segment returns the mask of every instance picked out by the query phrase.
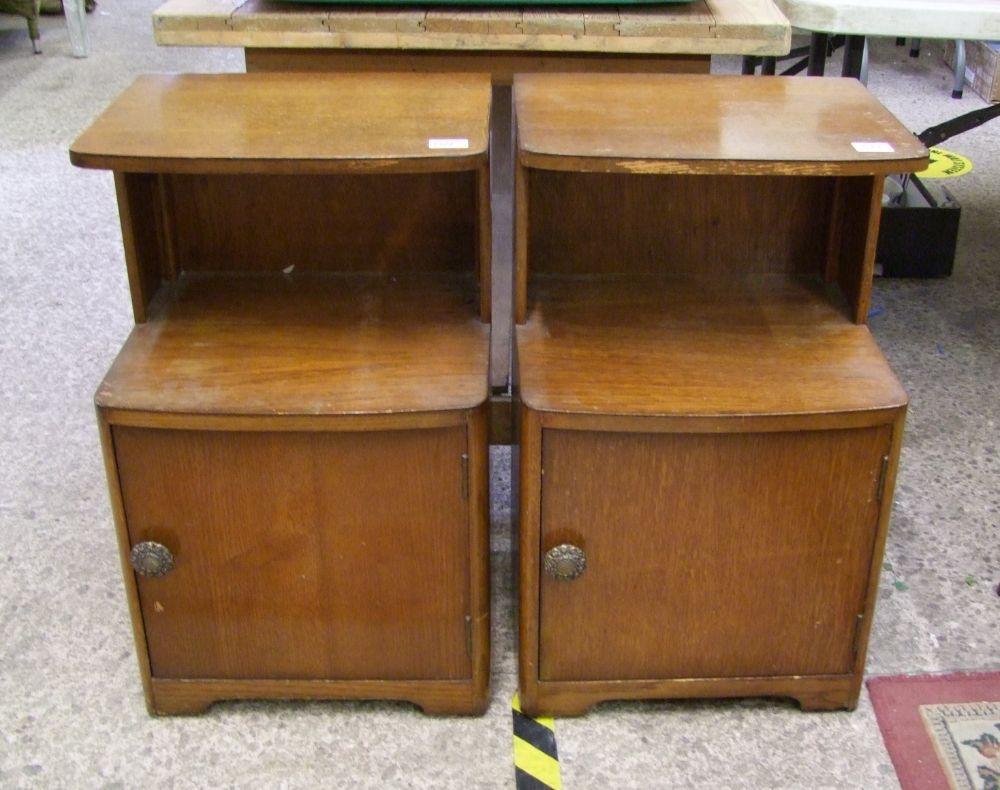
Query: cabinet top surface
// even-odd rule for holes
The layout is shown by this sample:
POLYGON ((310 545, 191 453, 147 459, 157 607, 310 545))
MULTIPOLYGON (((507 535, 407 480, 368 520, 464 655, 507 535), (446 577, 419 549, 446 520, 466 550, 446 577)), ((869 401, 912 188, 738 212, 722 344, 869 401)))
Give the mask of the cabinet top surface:
POLYGON ((163 172, 317 172, 344 170, 448 170, 472 168, 486 160, 491 93, 490 78, 480 75, 360 74, 349 75, 323 74, 258 73, 207 75, 144 75, 115 100, 70 147, 71 160, 78 166, 128 171, 163 172))
POLYGON ((253 416, 382 414, 469 409, 480 405, 487 397, 490 328, 477 319, 476 286, 471 277, 440 275, 389 278, 369 275, 186 275, 166 290, 151 319, 135 328, 97 392, 96 403, 103 408, 170 413, 253 416))
POLYGON ((800 77, 749 79, 743 76, 695 75, 518 75, 514 84, 520 159, 526 166, 548 169, 646 173, 667 172, 718 173, 871 174, 921 170, 928 154, 923 145, 856 80, 800 77))
POLYGON ((687 277, 538 277, 533 286, 535 297, 526 323, 516 328, 521 396, 525 404, 536 410, 588 414, 710 417, 836 413, 895 408, 907 403, 905 394, 866 326, 853 324, 842 309, 833 304, 823 285, 811 279, 778 275, 757 275, 720 281, 687 277))

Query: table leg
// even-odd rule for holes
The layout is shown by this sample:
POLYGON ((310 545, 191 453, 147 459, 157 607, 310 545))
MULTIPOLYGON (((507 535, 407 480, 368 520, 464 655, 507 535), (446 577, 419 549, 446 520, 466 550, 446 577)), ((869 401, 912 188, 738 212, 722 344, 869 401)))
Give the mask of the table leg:
POLYGON ((843 77, 861 78, 862 64, 865 41, 865 37, 858 35, 849 35, 846 39, 842 72, 843 77))
POLYGON ((827 55, 828 43, 828 35, 824 33, 818 33, 814 32, 811 36, 810 51, 807 72, 807 76, 823 76, 825 71, 825 64, 827 55))
POLYGON ((85 0, 64 0, 63 6, 73 57, 82 58, 88 56, 88 46, 85 15, 85 0))
POLYGON ((959 39, 955 41, 954 80, 953 85, 952 98, 960 99, 963 95, 964 89, 966 62, 966 49, 964 40, 959 39))

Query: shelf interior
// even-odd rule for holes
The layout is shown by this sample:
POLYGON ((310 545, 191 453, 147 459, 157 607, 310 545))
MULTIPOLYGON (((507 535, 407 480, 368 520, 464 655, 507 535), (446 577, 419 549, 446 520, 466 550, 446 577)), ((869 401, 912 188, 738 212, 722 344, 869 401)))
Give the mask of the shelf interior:
POLYGON ((866 326, 853 324, 841 295, 813 275, 751 274, 717 279, 682 275, 646 275, 536 276, 527 322, 517 328, 516 343, 521 399, 531 408, 546 411, 599 414, 689 416, 835 413, 896 407, 906 403, 905 395, 866 326))
POLYGON ((136 326, 96 395, 99 407, 155 412, 261 415, 297 414, 302 415, 391 413, 467 409, 480 405, 488 396, 489 326, 479 320, 476 282, 471 274, 421 274, 397 275, 306 273, 289 274, 190 273, 162 286, 151 306, 149 320, 136 326))

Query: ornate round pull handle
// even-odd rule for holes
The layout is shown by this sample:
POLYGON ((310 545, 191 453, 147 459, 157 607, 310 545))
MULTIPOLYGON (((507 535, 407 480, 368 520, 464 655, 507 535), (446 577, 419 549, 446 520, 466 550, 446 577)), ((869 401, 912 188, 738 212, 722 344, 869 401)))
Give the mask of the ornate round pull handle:
POLYGON ((144 541, 133 546, 129 557, 131 565, 137 574, 147 577, 158 577, 166 574, 174 568, 174 557, 167 547, 157 542, 151 541, 144 541))
POLYGON ((559 581, 570 581, 576 579, 586 570, 587 564, 586 554, 582 549, 571 544, 560 544, 550 549, 544 556, 544 570, 552 578, 559 581))

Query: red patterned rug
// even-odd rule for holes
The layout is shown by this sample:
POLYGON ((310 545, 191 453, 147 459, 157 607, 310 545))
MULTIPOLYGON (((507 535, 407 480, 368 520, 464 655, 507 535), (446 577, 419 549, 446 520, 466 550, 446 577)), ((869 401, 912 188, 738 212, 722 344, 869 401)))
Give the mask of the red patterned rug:
POLYGON ((887 676, 870 678, 867 684, 881 732, 903 790, 1000 790, 1000 672, 962 673, 916 676, 887 676))

